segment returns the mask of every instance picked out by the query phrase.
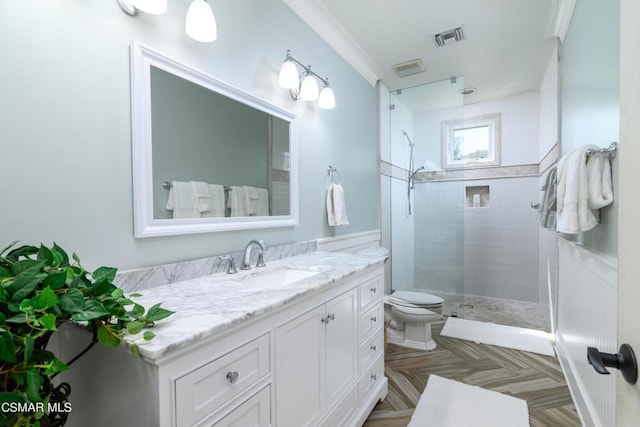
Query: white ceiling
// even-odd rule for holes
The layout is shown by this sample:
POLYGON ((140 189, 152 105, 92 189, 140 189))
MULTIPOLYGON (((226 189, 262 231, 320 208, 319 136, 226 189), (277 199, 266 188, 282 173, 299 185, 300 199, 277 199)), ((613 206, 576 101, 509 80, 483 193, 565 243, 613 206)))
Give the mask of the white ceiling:
POLYGON ((405 88, 458 76, 464 76, 464 87, 476 87, 476 94, 465 96, 465 103, 472 103, 538 90, 556 41, 550 34, 554 34, 559 0, 284 0, 293 10, 343 55, 370 81, 380 80, 391 90, 405 88), (465 40, 453 45, 438 48, 433 34, 458 26, 463 26, 465 40), (391 65, 420 58, 426 66, 426 72, 400 79, 394 72, 391 65), (337 29, 338 36, 326 36, 329 25, 337 29), (312 21, 319 15, 323 15, 324 26, 312 21))

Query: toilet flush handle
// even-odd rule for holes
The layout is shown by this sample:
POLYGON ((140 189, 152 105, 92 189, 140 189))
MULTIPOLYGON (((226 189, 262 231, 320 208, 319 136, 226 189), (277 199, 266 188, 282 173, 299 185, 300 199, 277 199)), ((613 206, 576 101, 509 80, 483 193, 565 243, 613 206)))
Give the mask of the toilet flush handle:
POLYGON ((608 353, 601 353, 596 347, 587 347, 587 359, 590 365, 592 365, 597 372, 601 374, 611 374, 605 367, 612 367, 620 370, 624 379, 631 384, 635 384, 637 380, 638 372, 636 357, 630 345, 626 344, 622 344, 618 353, 614 354, 608 353))

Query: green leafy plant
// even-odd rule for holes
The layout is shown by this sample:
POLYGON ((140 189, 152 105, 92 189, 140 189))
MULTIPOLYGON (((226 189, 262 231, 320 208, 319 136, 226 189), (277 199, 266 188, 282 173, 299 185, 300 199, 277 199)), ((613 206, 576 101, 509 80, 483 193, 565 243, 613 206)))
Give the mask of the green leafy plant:
POLYGON ((70 259, 66 252, 54 243, 52 247, 16 246, 17 241, 0 251, 0 400, 3 406, 0 416, 0 426, 62 426, 66 421, 66 412, 50 410, 53 402, 65 401, 71 389, 68 384, 53 385, 52 379, 85 353, 97 342, 113 347, 125 344, 129 346, 134 356, 138 355, 138 341, 153 340, 155 334, 145 329, 174 313, 156 304, 148 309, 130 299, 140 295, 125 296, 123 290, 113 284, 117 269, 110 267, 101 267, 90 273, 81 266, 78 256, 74 253, 70 259), (70 361, 64 362, 46 348, 51 337, 64 322, 75 322, 86 327, 92 333, 92 340, 84 350, 70 361), (140 338, 130 339, 131 335, 141 334, 140 338))

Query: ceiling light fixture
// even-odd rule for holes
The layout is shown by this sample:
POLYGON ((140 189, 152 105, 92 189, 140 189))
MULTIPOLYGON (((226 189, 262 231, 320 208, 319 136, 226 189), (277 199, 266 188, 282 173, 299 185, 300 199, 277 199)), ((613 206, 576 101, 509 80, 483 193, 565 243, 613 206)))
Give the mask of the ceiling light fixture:
POLYGON ((460 90, 457 92, 463 95, 470 95, 476 92, 476 89, 472 87, 468 87, 460 90))
MULTIPOLYGON (((217 27, 215 18, 212 10, 207 0, 193 0, 188 9, 185 21, 185 31, 188 36, 196 41, 205 42, 212 42, 216 40, 217 36, 217 27)), ((142 13, 152 14, 157 15, 165 13, 167 9, 167 0, 117 0, 119 6, 125 13, 131 16, 136 16, 142 13)))
POLYGON ((318 106, 323 109, 330 109, 335 108, 335 95, 329 84, 328 78, 322 78, 312 70, 310 65, 306 66, 292 56, 290 50, 287 50, 286 56, 279 73, 279 84, 282 88, 289 89, 292 97, 295 100, 301 99, 307 101, 313 101, 318 100, 318 106), (321 91, 319 89, 317 80, 320 80, 324 85, 321 91), (299 73, 297 65, 301 66, 303 71, 299 73))

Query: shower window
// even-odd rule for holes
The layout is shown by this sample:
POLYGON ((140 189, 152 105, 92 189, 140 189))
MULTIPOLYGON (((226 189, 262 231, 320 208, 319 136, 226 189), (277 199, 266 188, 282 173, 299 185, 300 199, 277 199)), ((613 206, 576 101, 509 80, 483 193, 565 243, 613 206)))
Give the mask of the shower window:
POLYGON ((443 164, 446 169, 452 169, 496 166, 500 164, 500 115, 497 113, 463 120, 450 120, 442 123, 443 164))

